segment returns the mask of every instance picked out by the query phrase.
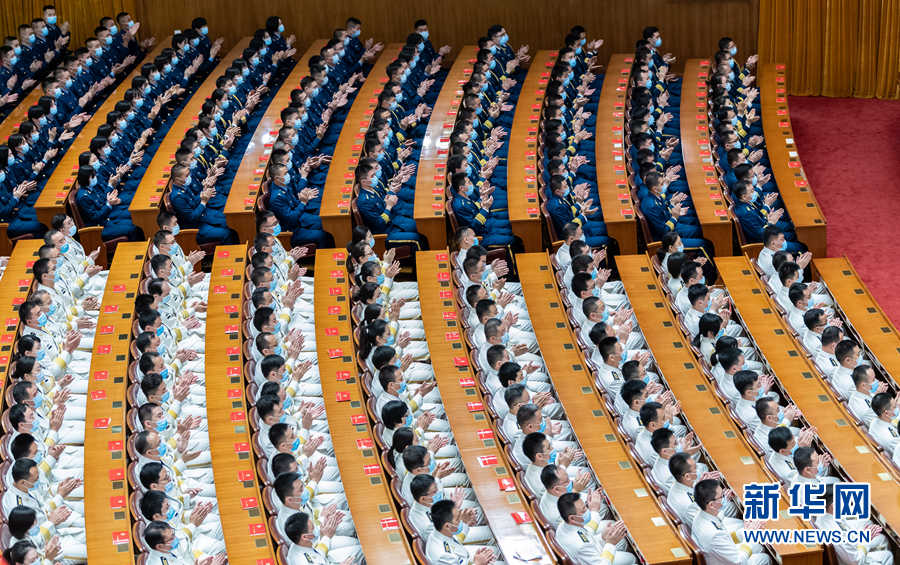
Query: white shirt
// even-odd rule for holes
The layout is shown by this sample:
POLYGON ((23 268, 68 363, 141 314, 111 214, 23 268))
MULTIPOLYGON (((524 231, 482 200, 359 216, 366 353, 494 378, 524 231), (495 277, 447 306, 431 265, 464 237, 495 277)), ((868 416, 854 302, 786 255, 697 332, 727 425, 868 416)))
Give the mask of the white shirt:
POLYGON ((864 423, 867 428, 877 416, 872 410, 871 405, 872 395, 862 393, 857 390, 853 390, 850 394, 847 402, 850 409, 854 416, 864 423))
POLYGON ((840 395, 841 399, 847 399, 851 393, 855 388, 852 378, 852 369, 842 366, 838 366, 831 374, 829 379, 834 389, 840 395))
POLYGON ((766 457, 768 462, 780 479, 784 481, 789 485, 797 480, 798 474, 791 455, 786 456, 771 450, 766 457))
POLYGON ((468 551, 464 546, 454 539, 446 536, 437 531, 432 531, 427 538, 426 545, 426 559, 430 565, 463 565, 470 562, 468 551))
POLYGON ((708 565, 731 565, 747 563, 753 552, 748 545, 736 543, 741 539, 736 535, 732 535, 725 527, 720 518, 701 510, 695 516, 691 529, 693 537, 702 551, 708 565))
POLYGON ((599 536, 587 529, 562 522, 556 527, 556 539, 567 555, 576 565, 613 565, 616 549, 614 545, 604 542, 599 536))
POLYGON ((869 434, 880 444, 887 453, 893 453, 895 449, 900 443, 898 436, 897 425, 891 422, 887 422, 879 418, 875 418, 868 427, 869 434))
POLYGON ((775 252, 766 247, 763 247, 760 252, 757 259, 757 264, 768 277, 778 277, 772 264, 772 259, 775 253, 775 252))

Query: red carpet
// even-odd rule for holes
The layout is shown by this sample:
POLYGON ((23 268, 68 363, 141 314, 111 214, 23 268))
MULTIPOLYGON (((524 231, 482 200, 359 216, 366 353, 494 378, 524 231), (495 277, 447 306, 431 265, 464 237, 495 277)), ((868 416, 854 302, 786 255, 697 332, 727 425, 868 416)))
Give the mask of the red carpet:
POLYGON ((897 146, 900 136, 897 129, 900 122, 900 101, 814 97, 790 97, 791 118, 799 153, 814 193, 826 217, 827 227, 828 255, 848 257, 880 305, 896 326, 900 327, 900 151, 897 146))

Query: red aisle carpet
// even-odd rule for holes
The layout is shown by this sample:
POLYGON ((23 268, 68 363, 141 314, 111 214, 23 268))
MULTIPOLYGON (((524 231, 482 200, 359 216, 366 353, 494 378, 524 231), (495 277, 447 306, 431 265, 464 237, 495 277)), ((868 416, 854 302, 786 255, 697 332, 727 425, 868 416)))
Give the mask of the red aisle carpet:
POLYGON ((815 195, 826 217, 827 227, 828 255, 848 257, 880 305, 896 326, 900 327, 900 149, 897 144, 900 140, 900 101, 814 97, 790 97, 789 102, 792 123, 799 154, 815 195))

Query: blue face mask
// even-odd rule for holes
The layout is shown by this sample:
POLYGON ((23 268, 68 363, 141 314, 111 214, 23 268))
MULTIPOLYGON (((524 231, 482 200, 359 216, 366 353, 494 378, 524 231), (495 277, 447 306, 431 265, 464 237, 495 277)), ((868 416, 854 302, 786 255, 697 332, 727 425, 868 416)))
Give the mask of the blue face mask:
POLYGON ((569 66, 574 68, 577 62, 577 61, 573 56, 573 58, 569 60, 569 66))
POLYGON ((176 513, 175 509, 170 507, 166 515, 166 521, 170 521, 175 517, 176 513))
POLYGON ((164 488, 165 493, 171 493, 174 489, 175 488, 175 484, 173 481, 169 481, 164 488))
MULTIPOLYGON (((163 379, 167 379, 169 375, 169 371, 168 368, 164 368, 159 374, 163 379)), ((165 346, 161 344, 158 348, 158 352, 159 354, 163 354, 165 350, 165 346)))
POLYGON ((167 428, 168 430, 168 421, 164 420, 161 420, 157 423, 155 428, 157 432, 164 432, 167 428))
POLYGON ((755 191, 754 190, 751 194, 750 198, 750 202, 753 203, 757 201, 759 196, 759 193, 755 191))
POLYGON ((574 485, 572 481, 569 481, 566 487, 566 493, 572 493, 574 489, 574 485))
POLYGON ((785 251, 787 250, 787 241, 785 240, 780 248, 780 250, 785 251))
POLYGON ((661 38, 657 38, 654 43, 654 46, 657 47, 657 48, 661 46, 662 42, 661 38))
POLYGON ((271 45, 272 41, 270 37, 269 39, 268 37, 264 39, 264 44, 268 46, 269 45, 271 45))
POLYGON ((161 325, 155 330, 157 336, 162 336, 164 332, 164 327, 165 326, 161 325))
POLYGON ((40 533, 40 527, 37 525, 33 525, 28 531, 28 537, 37 537, 40 533))
POLYGON ((738 52, 737 47, 731 47, 729 51, 732 56, 736 56, 737 52, 738 52))
POLYGON ((542 419, 541 422, 538 432, 543 433, 546 431, 547 425, 546 420, 542 419))
POLYGON ((195 38, 190 41, 191 45, 195 47, 199 45, 199 39, 197 38, 195 38))
POLYGON ((39 327, 42 327, 47 324, 48 320, 48 317, 46 313, 41 313, 38 318, 37 321, 39 327))
POLYGON ((871 384, 870 387, 870 391, 871 395, 876 393, 879 386, 879 382, 876 378, 871 384))
POLYGON ((171 543, 171 551, 175 551, 179 546, 180 542, 179 538, 175 537, 171 543))
POLYGON ((499 39, 499 44, 502 45, 506 45, 509 39, 509 35, 505 34, 500 38, 499 39))
POLYGON ((282 327, 282 323, 279 321, 274 327, 274 333, 281 333, 282 327))
POLYGON ((434 458, 431 458, 429 464, 429 474, 433 474, 436 468, 436 462, 434 458))
POLYGON ((296 438, 293 442, 291 446, 291 451, 295 452, 299 449, 300 445, 300 439, 296 438))
POLYGON ((407 413, 404 423, 405 427, 411 427, 413 423, 413 417, 411 413, 407 413))
POLYGON ((821 476, 825 474, 827 470, 827 466, 825 464, 821 463, 817 466, 817 475, 821 476))
POLYGON ((163 457, 167 452, 167 447, 165 443, 160 443, 157 448, 158 453, 160 457, 163 457))
MULTIPOLYGON (((31 139, 32 143, 36 143, 37 142, 39 138, 39 134, 36 132, 35 132, 31 134, 31 139)), ((43 118, 41 119, 45 120, 47 119, 43 118)))
POLYGON ((397 392, 399 393, 397 394, 402 394, 406 392, 408 387, 406 382, 402 382, 398 388, 397 392))
POLYGON ((733 71, 728 73, 728 80, 731 81, 733 81, 735 77, 735 75, 733 71))
POLYGON ((339 61, 339 57, 338 54, 334 54, 331 60, 333 62, 331 63, 336 65, 339 61))
POLYGON ((68 243, 64 243, 60 248, 60 252, 62 253, 66 253, 68 252, 70 248, 70 244, 68 243))

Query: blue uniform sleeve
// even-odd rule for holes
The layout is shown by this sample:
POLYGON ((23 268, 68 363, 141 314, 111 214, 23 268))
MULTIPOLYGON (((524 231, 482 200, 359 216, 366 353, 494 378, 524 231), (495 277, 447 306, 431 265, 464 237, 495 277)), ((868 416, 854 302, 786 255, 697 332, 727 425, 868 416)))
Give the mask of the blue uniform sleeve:
POLYGON ((179 190, 171 192, 171 201, 179 219, 183 219, 195 225, 201 223, 207 207, 201 202, 197 202, 195 206, 187 196, 184 190, 179 190))
POLYGON ((763 231, 767 223, 766 219, 757 211, 747 206, 738 204, 734 210, 740 222, 741 227, 747 237, 754 242, 763 242, 763 231))
POLYGON ((385 233, 390 224, 391 217, 390 211, 385 208, 383 203, 374 198, 358 198, 357 203, 360 212, 364 219, 366 224, 370 229, 379 233, 385 233))
POLYGON ((96 193, 84 188, 79 188, 76 194, 76 202, 83 218, 91 225, 102 225, 106 220, 112 208, 106 204, 105 199, 101 200, 100 194, 96 193))

